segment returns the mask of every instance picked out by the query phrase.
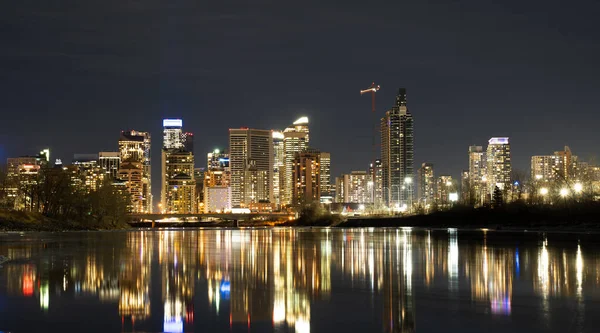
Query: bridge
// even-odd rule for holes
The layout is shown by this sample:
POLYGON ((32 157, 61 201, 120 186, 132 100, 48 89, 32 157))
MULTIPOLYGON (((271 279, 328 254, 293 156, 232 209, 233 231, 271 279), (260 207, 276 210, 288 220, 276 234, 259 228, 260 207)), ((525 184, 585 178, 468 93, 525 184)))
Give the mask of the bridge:
POLYGON ((263 218, 273 220, 287 220, 293 218, 295 215, 288 213, 210 213, 188 214, 165 213, 139 214, 129 214, 129 218, 134 221, 138 222, 151 221, 153 224, 161 220, 178 219, 183 222, 189 222, 189 220, 196 220, 200 222, 203 220, 210 218, 237 222, 263 218))

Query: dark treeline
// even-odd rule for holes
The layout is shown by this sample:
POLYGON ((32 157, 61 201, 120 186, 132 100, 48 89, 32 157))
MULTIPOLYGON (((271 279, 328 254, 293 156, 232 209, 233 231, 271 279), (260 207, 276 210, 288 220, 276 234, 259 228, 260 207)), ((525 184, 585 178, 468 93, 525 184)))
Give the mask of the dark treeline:
POLYGON ((85 177, 59 167, 57 168, 41 168, 36 175, 9 177, 3 171, 0 175, 0 208, 5 211, 22 211, 53 219, 74 222, 86 228, 115 228, 125 224, 130 202, 129 195, 126 189, 113 186, 109 180, 92 187, 87 186, 85 177))

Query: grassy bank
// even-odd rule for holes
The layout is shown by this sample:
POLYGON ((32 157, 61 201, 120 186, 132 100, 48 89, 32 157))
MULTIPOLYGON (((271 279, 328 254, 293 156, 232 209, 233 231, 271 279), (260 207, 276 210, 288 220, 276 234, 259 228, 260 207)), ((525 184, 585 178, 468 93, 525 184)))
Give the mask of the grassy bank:
POLYGON ((506 229, 539 230, 568 231, 589 231, 600 232, 600 204, 593 202, 586 203, 573 203, 568 205, 552 206, 529 206, 522 204, 511 204, 498 209, 482 208, 456 207, 452 209, 424 215, 417 215, 393 218, 367 218, 350 219, 338 225, 340 227, 404 227, 445 228, 485 228, 501 230, 506 229))
POLYGON ((85 219, 81 221, 76 221, 65 219, 59 219, 45 216, 41 214, 21 211, 10 211, 0 210, 0 231, 47 231, 51 232, 64 231, 93 230, 102 230, 123 229, 128 227, 127 223, 114 225, 109 223, 100 223, 92 219, 85 219))

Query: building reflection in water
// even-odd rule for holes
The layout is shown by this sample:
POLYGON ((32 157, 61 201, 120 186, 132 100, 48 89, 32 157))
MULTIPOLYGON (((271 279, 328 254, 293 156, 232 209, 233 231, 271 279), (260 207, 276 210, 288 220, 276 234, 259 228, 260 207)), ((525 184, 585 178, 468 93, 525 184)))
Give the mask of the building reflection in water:
POLYGON ((481 241, 460 242, 461 233, 454 230, 433 232, 405 229, 281 229, 144 231, 125 233, 88 234, 77 242, 42 241, 0 243, 0 253, 6 253, 11 260, 1 272, 6 280, 6 293, 13 296, 36 299, 41 310, 47 311, 53 303, 52 299, 66 295, 75 297, 94 296, 101 303, 115 304, 125 330, 135 330, 136 324, 161 314, 164 332, 181 332, 191 329, 196 316, 194 306, 195 298, 213 308, 217 316, 226 315, 232 328, 242 325, 251 328, 256 323, 270 323, 273 327, 302 332, 311 332, 311 305, 333 301, 332 292, 343 284, 381 297, 382 325, 383 332, 414 332, 416 328, 415 301, 436 289, 447 289, 450 295, 467 294, 478 308, 487 308, 492 315, 510 316, 513 311, 513 288, 517 281, 539 296, 541 312, 548 324, 551 318, 550 302, 552 297, 575 297, 578 305, 577 325, 583 326, 585 292, 597 292, 600 281, 600 262, 597 256, 586 257, 581 247, 552 247, 546 239, 541 240, 539 247, 532 246, 519 248, 490 245, 485 231, 481 241), (206 286, 207 290, 196 291, 199 285, 206 286), (197 299, 206 291, 207 299, 197 299), (160 299, 163 304, 152 304, 160 299))

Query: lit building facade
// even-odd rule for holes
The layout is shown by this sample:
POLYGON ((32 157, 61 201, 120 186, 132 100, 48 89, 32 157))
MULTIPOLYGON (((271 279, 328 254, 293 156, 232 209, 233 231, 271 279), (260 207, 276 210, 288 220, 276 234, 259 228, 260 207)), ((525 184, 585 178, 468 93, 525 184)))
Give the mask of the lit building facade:
POLYGON ((183 148, 182 135, 182 119, 163 119, 163 149, 176 149, 183 148))
POLYGON ((127 188, 131 195, 133 212, 138 213, 152 213, 151 170, 151 157, 150 153, 151 143, 151 138, 150 133, 131 130, 129 131, 122 131, 119 140, 119 151, 121 162, 118 174, 121 179, 125 181, 127 188))
POLYGON ((283 200, 283 190, 285 186, 285 159, 284 140, 284 136, 283 132, 279 131, 272 131, 273 147, 273 195, 274 203, 277 207, 281 207, 283 200))
POLYGON ((384 197, 384 193, 386 193, 387 187, 384 191, 383 178, 383 174, 382 159, 375 159, 374 167, 372 162, 369 169, 370 179, 373 183, 374 189, 374 193, 372 194, 374 197, 374 202, 376 206, 380 206, 385 205, 384 197))
POLYGON ((532 156, 531 163, 531 178, 537 181, 550 182, 550 181, 567 182, 577 177, 578 173, 577 160, 579 159, 574 154, 573 156, 569 147, 566 145, 563 151, 555 151, 553 155, 532 156))
POLYGON ((331 198, 333 190, 331 180, 331 154, 327 152, 320 152, 320 156, 319 160, 320 166, 320 187, 321 197, 327 197, 331 198))
POLYGON ((473 145, 469 147, 469 171, 468 169, 469 177, 469 185, 468 183, 470 200, 475 206, 479 206, 485 203, 487 195, 487 188, 486 184, 487 180, 487 169, 486 156, 482 146, 473 145))
POLYGON ((72 183, 77 190, 87 193, 98 190, 103 184, 105 179, 107 179, 107 175, 104 169, 98 164, 98 155, 94 154, 75 154, 72 163, 73 168, 72 169, 73 173, 71 175, 72 183))
POLYGON ((207 154, 207 171, 214 170, 225 170, 229 168, 229 154, 219 149, 215 149, 207 154))
POLYGON ((168 213, 176 213, 180 214, 193 213, 197 212, 196 201, 196 182, 194 176, 194 156, 192 152, 185 151, 184 149, 163 149, 162 154, 162 162, 163 160, 162 170, 161 208, 168 213))
POLYGON ((231 172, 232 207, 244 207, 251 202, 246 202, 247 198, 253 197, 252 201, 264 201, 273 202, 272 185, 273 178, 272 174, 273 164, 273 147, 272 134, 270 130, 264 130, 241 128, 241 129, 229 129, 229 165, 231 172), (251 193, 245 194, 248 189, 251 193), (261 177, 266 177, 266 179, 258 179, 261 177), (257 187, 261 186, 262 191, 257 187))
POLYGON ((312 149, 308 149, 304 151, 296 153, 293 163, 292 175, 293 183, 293 196, 292 205, 296 207, 314 202, 320 202, 321 188, 321 154, 319 151, 312 149))
POLYGON ((207 213, 223 212, 231 210, 231 187, 225 186, 220 186, 218 187, 205 187, 204 200, 204 212, 207 213))
POLYGON ((493 137, 488 141, 488 145, 486 155, 487 171, 487 175, 486 179, 487 183, 487 195, 491 196, 493 193, 496 186, 506 195, 511 188, 511 158, 509 138, 507 137, 493 137))
POLYGON ((301 152, 307 149, 309 144, 309 126, 308 128, 309 121, 307 117, 301 117, 295 121, 292 125, 286 128, 283 133, 284 137, 284 177, 284 182, 282 200, 282 205, 290 205, 292 202, 292 197, 293 185, 292 180, 293 160, 296 153, 301 152))
POLYGON ((98 163, 100 167, 104 169, 108 179, 116 179, 118 176, 118 171, 120 166, 121 160, 119 152, 99 152, 98 157, 98 163))
POLYGON ((353 171, 349 174, 343 174, 343 187, 342 191, 343 199, 342 203, 358 203, 363 204, 372 202, 372 193, 369 188, 369 183, 371 180, 371 178, 367 171, 353 171))
POLYGON ((414 164, 414 147, 413 118, 407 107, 406 89, 401 88, 398 93, 395 104, 386 114, 381 120, 381 140, 383 177, 383 187, 387 193, 384 193, 384 199, 388 206, 393 206, 393 205, 410 207, 412 205, 413 191, 412 181, 414 177, 413 162, 414 164))
POLYGON ((418 171, 417 182, 417 197, 419 204, 426 208, 433 204, 435 197, 435 188, 434 167, 432 163, 422 163, 422 164, 418 171))
POLYGON ((451 204, 452 201, 451 194, 456 194, 457 187, 455 182, 452 176, 446 175, 442 175, 437 178, 436 195, 435 199, 439 208, 448 208, 451 204))

